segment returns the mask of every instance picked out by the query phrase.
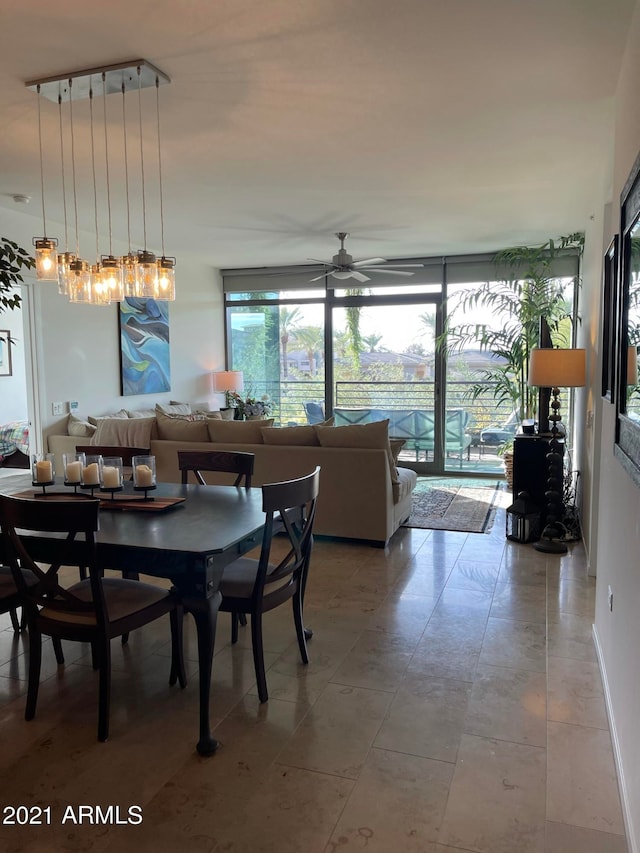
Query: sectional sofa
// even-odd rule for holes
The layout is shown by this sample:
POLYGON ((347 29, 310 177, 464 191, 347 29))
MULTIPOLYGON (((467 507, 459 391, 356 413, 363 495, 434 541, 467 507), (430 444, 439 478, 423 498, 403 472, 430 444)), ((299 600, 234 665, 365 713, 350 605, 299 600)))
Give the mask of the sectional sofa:
MULTIPOLYGON (((320 493, 314 530, 317 534, 365 541, 383 547, 411 512, 412 495, 417 479, 414 471, 396 465, 400 442, 394 442, 394 452, 388 439, 388 424, 384 421, 362 425, 332 426, 327 424, 277 428, 269 421, 224 421, 211 414, 205 418, 190 421, 188 415, 158 413, 155 418, 139 419, 137 424, 118 417, 99 423, 94 436, 50 435, 48 439, 49 452, 56 453, 56 470, 62 471, 62 454, 87 443, 147 447, 155 457, 158 481, 181 482, 176 456, 178 450, 240 450, 255 454, 254 486, 308 474, 317 465, 321 466, 320 493)), ((229 474, 207 474, 206 480, 213 484, 230 484, 233 478, 229 474)))

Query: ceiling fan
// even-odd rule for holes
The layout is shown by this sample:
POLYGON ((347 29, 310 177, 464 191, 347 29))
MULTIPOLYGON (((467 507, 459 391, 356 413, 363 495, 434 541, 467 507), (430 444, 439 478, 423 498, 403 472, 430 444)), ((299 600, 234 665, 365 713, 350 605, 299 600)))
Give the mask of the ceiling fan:
POLYGON ((400 276, 410 276, 414 274, 399 268, 419 268, 423 264, 388 264, 384 258, 371 258, 354 262, 352 256, 344 249, 344 241, 349 236, 348 232, 336 232, 335 236, 340 240, 340 250, 333 257, 331 263, 310 258, 330 268, 329 273, 325 272, 309 281, 317 281, 323 278, 328 274, 337 279, 346 279, 353 278, 360 282, 370 281, 370 276, 364 273, 382 273, 400 276))

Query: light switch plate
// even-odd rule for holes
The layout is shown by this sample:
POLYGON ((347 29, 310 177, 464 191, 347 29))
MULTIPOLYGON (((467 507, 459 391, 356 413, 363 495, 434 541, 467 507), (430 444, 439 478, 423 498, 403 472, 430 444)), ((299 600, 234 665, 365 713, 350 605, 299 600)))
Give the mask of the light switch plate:
POLYGON ((56 415, 60 416, 65 414, 65 404, 62 402, 53 402, 52 405, 52 413, 54 416, 56 415))

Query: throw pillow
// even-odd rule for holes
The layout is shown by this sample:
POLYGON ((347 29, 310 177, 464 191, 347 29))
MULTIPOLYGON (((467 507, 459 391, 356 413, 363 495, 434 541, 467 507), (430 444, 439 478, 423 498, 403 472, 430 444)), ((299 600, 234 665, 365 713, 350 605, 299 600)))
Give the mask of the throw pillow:
POLYGON ((263 444, 262 429, 273 425, 274 419, 251 421, 229 421, 213 419, 208 419, 207 423, 210 441, 218 443, 257 444, 263 444))
POLYGON ((186 415, 191 414, 191 405, 186 403, 182 404, 166 405, 157 403, 155 407, 155 411, 168 415, 186 415))
POLYGON ((186 403, 182 403, 178 401, 170 400, 170 406, 189 406, 191 412, 195 413, 202 412, 209 412, 211 409, 209 401, 186 403))
POLYGON ((167 440, 191 442, 209 442, 209 434, 207 428, 207 422, 205 419, 195 420, 188 416, 171 416, 158 411, 156 416, 158 429, 158 435, 161 440, 167 440))
POLYGON ((153 430, 157 419, 153 418, 100 418, 95 432, 91 440, 92 445, 110 445, 115 446, 149 448, 153 430))
POLYGON ((222 415, 220 411, 216 410, 217 411, 211 411, 204 413, 206 418, 209 419, 216 419, 220 420, 222 419, 222 415))
POLYGON ((391 450, 388 433, 389 419, 369 423, 338 426, 313 425, 322 447, 328 447, 386 449, 392 483, 398 482, 399 477, 391 450))
POLYGON ((396 467, 398 464, 398 460, 399 454, 402 448, 406 443, 405 439, 390 438, 389 442, 390 444, 391 451, 396 467))
POLYGON ((146 418, 155 417, 156 414, 155 409, 145 409, 141 410, 127 410, 128 418, 146 418))
POLYGON ((117 411, 117 412, 99 416, 93 416, 89 415, 87 419, 90 424, 97 426, 99 420, 106 418, 113 419, 115 418, 120 419, 124 419, 128 418, 128 412, 124 409, 117 411))
POLYGON ((222 420, 231 421, 235 420, 235 412, 236 412, 235 408, 229 407, 231 408, 225 408, 220 410, 220 413, 222 420))
POLYGON ((319 446, 320 442, 312 425, 302 425, 282 428, 274 427, 265 427, 261 431, 264 444, 277 445, 302 446, 319 446))
POLYGON ((72 414, 68 415, 67 432, 69 436, 84 437, 90 437, 96 432, 96 426, 72 414))

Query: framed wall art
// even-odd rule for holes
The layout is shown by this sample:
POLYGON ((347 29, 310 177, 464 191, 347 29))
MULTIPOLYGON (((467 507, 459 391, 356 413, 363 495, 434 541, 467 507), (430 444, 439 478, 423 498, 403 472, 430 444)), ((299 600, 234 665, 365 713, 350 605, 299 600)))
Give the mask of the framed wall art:
POLYGON ((606 252, 603 259, 602 318, 602 396, 611 403, 614 403, 616 379, 618 324, 619 310, 618 302, 619 294, 619 236, 615 235, 606 252))
POLYGON ((121 377, 121 394, 125 396, 165 392, 170 390, 170 360, 168 302, 149 299, 128 297, 120 303, 119 314, 121 377))

